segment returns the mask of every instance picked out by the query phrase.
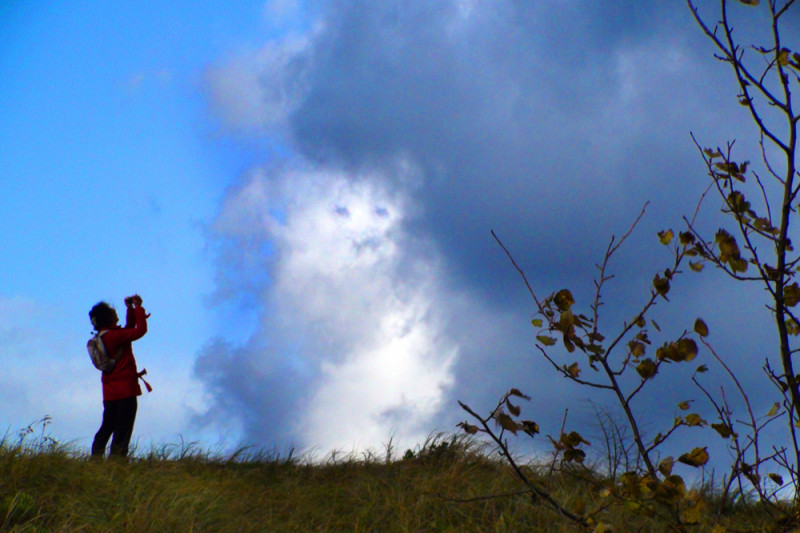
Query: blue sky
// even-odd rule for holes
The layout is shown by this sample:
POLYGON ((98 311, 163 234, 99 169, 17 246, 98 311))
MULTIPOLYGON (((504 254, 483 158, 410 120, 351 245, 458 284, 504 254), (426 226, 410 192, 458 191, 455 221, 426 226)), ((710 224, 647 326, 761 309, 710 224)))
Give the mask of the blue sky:
MULTIPOLYGON (((140 365, 147 368, 155 391, 141 399, 136 434, 142 447, 195 439, 209 447, 247 444, 322 450, 376 448, 391 438, 407 447, 463 419, 456 398, 486 410, 510 386, 532 394, 531 416, 555 433, 566 406, 576 421, 592 419, 591 395, 558 378, 536 354, 530 322, 533 309, 523 285, 488 232, 498 231, 542 296, 567 286, 585 303, 609 237, 623 233, 649 199, 647 215, 618 259, 604 310, 611 325, 626 320, 646 294, 654 273, 670 260, 654 234, 691 213, 707 181, 688 131, 709 145, 735 138, 748 159, 757 159, 750 126, 726 71, 680 1, 619 3, 480 1, 360 1, 326 2, 278 0, 269 2, 194 2, 191 7, 147 1, 128 7, 97 2, 6 2, 0 9, 0 238, 5 254, 0 266, 0 426, 14 431, 49 413, 53 432, 61 439, 87 447, 101 414, 99 378, 85 354, 89 307, 102 298, 122 307, 122 297, 138 291, 152 315, 149 334, 133 347, 140 365)), ((676 335, 704 315, 721 350, 740 363, 756 391, 768 390, 748 361, 762 361, 770 325, 758 288, 731 285, 718 274, 708 272, 676 282, 671 303, 656 310, 666 335, 676 335), (750 336, 738 338, 743 314, 731 310, 744 300, 750 336)), ((682 395, 665 379, 639 408, 670 417, 682 395)), ((713 232, 720 223, 716 199, 706 203, 701 224, 713 232)), ((710 17, 714 2, 700 2, 710 17)))

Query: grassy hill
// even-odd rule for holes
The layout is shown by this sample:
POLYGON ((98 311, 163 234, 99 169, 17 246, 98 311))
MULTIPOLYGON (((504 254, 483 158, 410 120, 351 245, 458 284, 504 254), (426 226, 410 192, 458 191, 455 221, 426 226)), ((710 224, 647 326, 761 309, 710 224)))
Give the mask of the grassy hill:
MULTIPOLYGON (((7 437, 0 447, 0 531, 171 532, 207 531, 324 532, 472 532, 573 531, 580 530, 526 492, 507 467, 476 441, 439 435, 399 458, 366 454, 359 456, 329 456, 326 460, 312 462, 290 457, 244 452, 232 457, 219 457, 190 447, 166 448, 127 461, 93 460, 50 441, 35 445, 11 444, 7 437)), ((643 513, 636 502, 609 501, 607 488, 614 485, 594 471, 579 465, 567 471, 529 464, 527 472, 570 508, 580 513, 598 508, 597 531, 670 531, 666 522, 650 513, 643 513)), ((704 496, 707 511, 691 531, 780 531, 758 506, 741 502, 716 515, 713 496, 704 496)))

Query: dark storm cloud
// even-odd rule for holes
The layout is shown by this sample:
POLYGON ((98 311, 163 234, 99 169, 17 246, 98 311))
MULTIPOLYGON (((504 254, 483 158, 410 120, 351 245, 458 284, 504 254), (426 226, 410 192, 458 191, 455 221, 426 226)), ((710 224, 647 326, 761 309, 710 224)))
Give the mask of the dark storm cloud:
POLYGON ((202 425, 219 423, 223 426, 241 425, 241 444, 269 450, 274 447, 289 449, 296 444, 296 436, 289 432, 297 417, 297 410, 311 381, 308 375, 299 370, 290 355, 290 350, 267 345, 247 345, 239 348, 217 339, 205 347, 195 362, 196 376, 205 383, 207 393, 214 398, 214 405, 194 421, 202 425), (252 353, 269 354, 268 364, 263 364, 264 359, 251 357, 252 353))
POLYGON ((708 82, 718 76, 701 76, 701 66, 711 62, 709 52, 696 57, 694 45, 703 40, 680 4, 645 3, 626 9, 612 3, 537 5, 509 2, 444 2, 352 2, 332 4, 322 32, 311 42, 305 97, 291 115, 289 125, 302 152, 317 161, 361 165, 379 164, 397 154, 407 155, 424 168, 425 179, 416 196, 423 206, 422 231, 432 232, 467 283, 495 287, 497 248, 488 236, 490 228, 533 253, 545 272, 564 267, 558 257, 567 252, 581 264, 593 265, 599 248, 576 245, 583 238, 572 230, 577 224, 588 229, 587 239, 605 237, 627 225, 648 198, 664 205, 696 197, 703 181, 675 186, 676 174, 697 174, 697 160, 687 132, 707 126, 699 111, 710 101, 708 82), (565 247, 552 247, 560 239, 565 247))

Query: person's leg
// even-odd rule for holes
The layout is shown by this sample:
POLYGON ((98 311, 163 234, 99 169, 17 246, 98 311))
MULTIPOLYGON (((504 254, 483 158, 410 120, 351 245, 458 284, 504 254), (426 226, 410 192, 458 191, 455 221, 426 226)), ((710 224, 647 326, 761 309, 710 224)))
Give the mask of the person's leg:
POLYGON ((114 430, 115 408, 116 406, 114 401, 103 401, 104 408, 101 426, 95 436, 93 442, 91 450, 92 456, 104 456, 108 442, 114 430))
POLYGON ((138 405, 137 398, 134 396, 120 400, 118 415, 115 420, 113 432, 113 437, 111 445, 110 455, 125 457, 128 455, 129 445, 131 439, 138 405))

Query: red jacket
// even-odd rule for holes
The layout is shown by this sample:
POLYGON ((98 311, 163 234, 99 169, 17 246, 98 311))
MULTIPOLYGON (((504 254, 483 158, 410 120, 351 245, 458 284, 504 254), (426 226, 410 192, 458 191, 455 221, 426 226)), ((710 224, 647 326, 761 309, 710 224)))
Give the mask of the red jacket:
POLYGON ((110 329, 102 336, 102 340, 110 357, 116 357, 117 353, 121 350, 114 368, 111 372, 102 374, 103 401, 108 401, 122 399, 143 394, 138 382, 138 371, 132 349, 132 342, 144 336, 147 331, 146 311, 141 307, 127 308, 126 325, 124 329, 117 325, 110 329))

